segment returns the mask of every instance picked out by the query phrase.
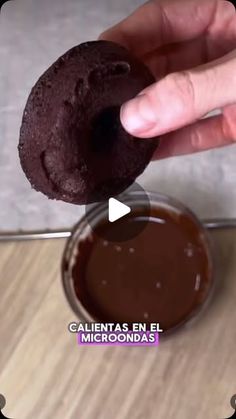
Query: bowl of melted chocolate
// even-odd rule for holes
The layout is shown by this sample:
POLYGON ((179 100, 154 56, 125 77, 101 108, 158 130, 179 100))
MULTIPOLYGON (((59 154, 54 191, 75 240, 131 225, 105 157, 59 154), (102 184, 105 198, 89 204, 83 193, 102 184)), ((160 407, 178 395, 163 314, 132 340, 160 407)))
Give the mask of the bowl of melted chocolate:
POLYGON ((208 302, 213 288, 213 282, 212 261, 208 234, 199 220, 190 210, 176 200, 166 196, 154 193, 148 194, 149 204, 131 193, 130 199, 134 201, 131 212, 121 219, 114 223, 108 221, 104 208, 100 205, 92 208, 89 217, 83 217, 77 225, 67 243, 62 264, 62 273, 63 285, 68 302, 79 319, 87 322, 92 321, 114 323, 159 323, 165 333, 172 331, 182 325, 186 324, 198 314, 208 302), (122 232, 125 233, 122 241, 122 232))

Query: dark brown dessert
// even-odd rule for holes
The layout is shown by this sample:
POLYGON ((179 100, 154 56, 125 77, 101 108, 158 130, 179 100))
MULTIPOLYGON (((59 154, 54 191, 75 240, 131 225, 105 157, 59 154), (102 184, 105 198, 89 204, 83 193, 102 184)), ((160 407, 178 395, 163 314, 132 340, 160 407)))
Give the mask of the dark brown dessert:
POLYGON ((82 44, 73 48, 57 60, 41 77, 32 90, 25 109, 20 134, 19 153, 22 167, 31 184, 35 189, 44 193, 50 198, 77 204, 82 204, 106 199, 123 191, 142 173, 149 162, 157 145, 157 139, 147 140, 136 139, 127 133, 123 128, 120 121, 120 107, 123 103, 132 98, 153 82, 154 78, 147 67, 124 48, 114 43, 105 41, 95 41, 82 44))
POLYGON ((148 323, 152 322, 159 323, 165 332, 183 323, 199 310, 206 299, 211 288, 212 282, 211 262, 208 252, 208 246, 200 226, 189 214, 179 213, 162 208, 154 208, 148 220, 140 214, 135 212, 113 224, 108 223, 98 226, 99 236, 95 232, 88 238, 79 243, 78 253, 72 272, 75 292, 79 301, 91 316, 97 321, 121 323, 144 322, 148 323), (120 243, 109 242, 101 238, 101 229, 132 229, 134 223, 145 223, 143 231, 136 238, 120 243))

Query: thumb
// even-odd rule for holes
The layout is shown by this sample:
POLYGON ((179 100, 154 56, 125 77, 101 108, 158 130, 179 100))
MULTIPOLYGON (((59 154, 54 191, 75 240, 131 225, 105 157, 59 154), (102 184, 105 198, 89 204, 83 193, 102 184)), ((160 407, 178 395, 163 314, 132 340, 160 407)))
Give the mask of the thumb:
POLYGON ((149 138, 164 134, 190 124, 203 117, 211 111, 236 102, 236 50, 218 60, 196 68, 191 70, 170 74, 158 82, 152 85, 143 91, 135 98, 123 105, 121 109, 121 121, 125 129, 133 135, 142 138, 149 138))

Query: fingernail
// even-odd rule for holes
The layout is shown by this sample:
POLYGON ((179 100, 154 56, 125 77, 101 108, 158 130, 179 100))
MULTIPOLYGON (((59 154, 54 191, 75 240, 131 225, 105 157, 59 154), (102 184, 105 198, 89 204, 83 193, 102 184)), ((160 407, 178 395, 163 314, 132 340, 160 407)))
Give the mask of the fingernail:
POLYGON ((121 109, 121 121, 125 129, 132 134, 143 134, 150 130, 154 128, 156 124, 156 117, 153 112, 149 100, 145 94, 142 94, 131 100, 123 105, 121 109))

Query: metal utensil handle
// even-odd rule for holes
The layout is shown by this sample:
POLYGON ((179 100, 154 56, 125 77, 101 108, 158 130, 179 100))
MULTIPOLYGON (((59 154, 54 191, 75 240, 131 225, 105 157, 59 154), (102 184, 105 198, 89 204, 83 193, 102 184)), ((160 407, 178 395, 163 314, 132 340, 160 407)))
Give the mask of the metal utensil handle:
POLYGON ((208 219, 202 220, 204 227, 210 230, 218 229, 235 228, 236 228, 236 218, 228 219, 222 219, 218 218, 216 219, 208 219))
POLYGON ((12 232, 0 234, 0 242, 19 241, 41 240, 50 239, 55 239, 68 238, 72 235, 70 231, 65 231, 61 230, 63 231, 49 231, 43 232, 35 231, 24 233, 26 232, 12 232))
MULTIPOLYGON (((22 232, 18 232, 0 233, 0 242, 19 241, 42 240, 50 239, 54 239, 69 238, 71 235, 71 231, 67 230, 60 230, 56 231, 42 231, 22 232)), ((210 230, 229 228, 236 228, 236 218, 232 219, 222 219, 208 219, 202 220, 204 227, 210 230)))

